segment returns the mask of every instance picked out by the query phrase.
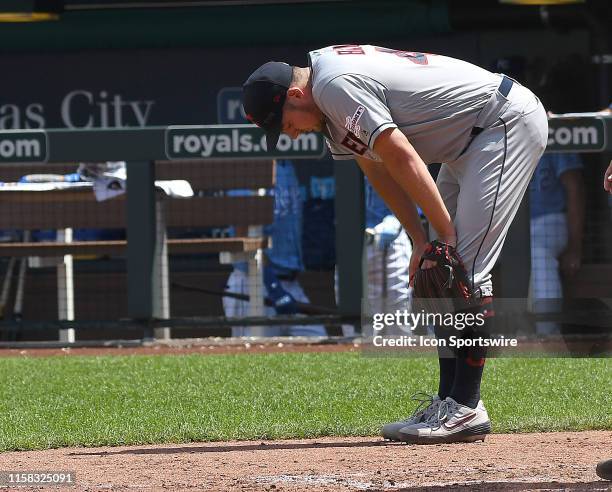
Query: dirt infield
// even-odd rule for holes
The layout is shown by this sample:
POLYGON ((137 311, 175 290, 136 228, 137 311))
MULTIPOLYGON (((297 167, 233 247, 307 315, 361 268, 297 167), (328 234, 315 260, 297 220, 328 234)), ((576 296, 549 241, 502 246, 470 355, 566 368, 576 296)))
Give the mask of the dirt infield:
POLYGON ((78 356, 91 356, 106 355, 110 356, 125 355, 154 355, 217 354, 247 354, 301 352, 343 352, 360 350, 360 341, 323 342, 315 343, 299 336, 290 338, 245 339, 233 338, 209 339, 179 339, 166 342, 157 342, 140 345, 134 345, 117 343, 112 346, 104 346, 100 344, 96 346, 55 348, 51 347, 43 348, 27 346, 20 348, 0 348, 0 357, 21 357, 78 356))
MULTIPOLYGON (((590 432, 490 435, 484 443, 424 446, 385 442, 380 437, 330 438, 303 440, 199 443, 95 448, 71 448, 21 452, 0 453, 0 471, 76 471, 76 485, 69 489, 81 491, 114 490, 242 490, 307 491, 382 490, 525 491, 529 490, 566 491, 612 491, 612 482, 601 481, 595 474, 596 462, 612 457, 612 432, 590 432)), ((206 340, 133 347, 28 348, 0 350, 0 356, 34 357, 86 355, 179 354, 198 353, 202 354, 294 352, 360 351, 358 343, 320 344, 268 340, 264 343, 241 340, 213 342, 206 340)))
POLYGON ((612 482, 601 481, 594 472, 597 461, 612 456, 612 432, 566 433, 491 435, 484 443, 424 446, 389 443, 375 437, 249 442, 194 443, 180 445, 159 445, 107 448, 74 448, 27 452, 12 452, 0 454, 0 470, 71 470, 76 472, 76 486, 70 490, 88 491, 99 490, 242 490, 307 491, 382 490, 525 491, 529 490, 612 491, 612 482))
MULTIPOLYGON (((0 357, 37 357, 78 355, 82 356, 151 355, 213 354, 246 354, 304 352, 363 352, 379 355, 397 356, 397 350, 390 349, 386 352, 373 346, 369 340, 360 338, 329 337, 313 340, 312 337, 224 338, 212 338, 173 339, 168 341, 145 342, 134 340, 99 342, 78 342, 70 346, 56 342, 40 342, 8 343, 0 342, 0 357)), ((553 356, 565 355, 584 356, 612 354, 612 337, 582 337, 573 340, 557 338, 547 339, 546 343, 528 338, 519 340, 519 347, 506 355, 539 354, 553 356)), ((435 348, 420 347, 410 351, 418 350, 425 354, 436 355, 435 348)))

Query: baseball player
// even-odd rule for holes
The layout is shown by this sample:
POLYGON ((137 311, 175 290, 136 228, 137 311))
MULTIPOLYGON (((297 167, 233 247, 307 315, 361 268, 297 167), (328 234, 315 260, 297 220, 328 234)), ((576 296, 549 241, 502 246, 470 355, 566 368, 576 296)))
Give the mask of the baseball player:
MULTIPOLYGON (((541 158, 529 187, 531 222, 531 258, 532 266, 530 288, 530 308, 535 313, 560 312, 563 294, 561 278, 568 280, 579 270, 581 262, 585 209, 584 185, 582 174, 583 163, 579 155, 574 153, 547 153, 541 158)), ((574 57, 556 63, 545 72, 538 90, 548 109, 558 113, 575 112, 586 105, 585 95, 589 93, 583 74, 576 70, 574 57)), ((539 335, 557 334, 561 333, 561 324, 553 321, 537 321, 535 328, 539 335)))
MULTIPOLYGON (((547 115, 539 100, 527 89, 506 76, 492 73, 469 63, 444 56, 395 50, 368 45, 342 45, 327 47, 309 52, 309 67, 293 67, 280 62, 268 62, 257 69, 243 85, 243 100, 247 118, 265 130, 269 148, 274 148, 282 131, 294 139, 303 132, 322 131, 335 159, 355 159, 374 187, 400 221, 414 243, 409 275, 446 265, 441 258, 451 258, 453 265, 461 265, 460 254, 469 277, 470 298, 477 298, 484 316, 491 316, 490 303, 493 293, 490 273, 499 255, 506 235, 547 141, 547 115), (428 219, 434 240, 430 244, 417 212, 418 205, 428 219), (443 163, 435 184, 427 168, 427 163, 443 163), (421 261, 424 255, 437 260, 421 261)), ((437 393, 409 418, 383 426, 382 434, 385 438, 416 443, 463 442, 483 439, 492 426, 480 396, 480 386, 486 354, 484 345, 475 343, 473 347, 456 351, 449 358, 443 349, 439 353, 440 379, 437 393)), ((436 336, 447 340, 458 331, 436 327, 436 336)), ((461 336, 477 339, 486 335, 472 329, 461 331, 461 336)))
MULTIPOLYGON (((585 202, 582 175, 582 162, 579 155, 574 153, 560 154, 547 153, 543 156, 537 167, 529 187, 531 223, 531 261, 532 269, 530 287, 531 309, 537 313, 559 312, 563 295, 561 277, 562 273, 568 279, 575 275, 581 265, 581 256, 585 202)), ((537 321, 535 332, 539 335, 560 334, 560 323, 550 321, 537 321)))
MULTIPOLYGON (((606 480, 612 480, 612 458, 607 460, 603 460, 598 463, 596 470, 597 475, 602 478, 606 480)), ((603 184, 604 190, 612 196, 612 159, 604 173, 604 177, 603 184)), ((612 109, 612 103, 608 109, 608 110, 612 109)))
MULTIPOLYGON (((273 316, 277 314, 293 314, 297 312, 296 301, 308 304, 309 300, 298 280, 298 273, 304 270, 301 245, 302 231, 302 207, 303 201, 293 163, 288 160, 276 160, 275 165, 274 212, 274 222, 264 230, 272 239, 272 246, 264 251, 266 264, 263 277, 266 296, 273 302, 273 306, 266 307, 266 316, 273 316)), ((327 336, 326 328, 321 325, 278 325, 264 327, 264 336, 327 336)), ((247 264, 240 262, 233 264, 233 270, 227 281, 227 288, 231 293, 248 294, 248 285, 247 264)), ((227 297, 223 297, 224 312, 227 317, 248 317, 248 302, 227 297)), ((232 336, 251 336, 251 328, 242 326, 234 326, 232 330, 232 336)), ((237 190, 235 194, 241 194, 245 191, 237 190)))
POLYGON ((389 209, 373 188, 370 182, 366 180, 365 191, 366 230, 368 239, 366 248, 367 262, 368 297, 371 310, 379 312, 394 312, 398 309, 410 309, 411 289, 409 285, 409 265, 412 248, 410 241, 399 220, 389 209))
MULTIPOLYGON (((393 214, 373 188, 370 182, 366 178, 365 183, 365 207, 367 278, 367 288, 368 308, 370 312, 379 312, 392 313, 398 310, 410 310, 410 303, 412 295, 412 289, 409 285, 409 266, 412 250, 412 246, 408 237, 399 220, 393 214)), ((342 325, 342 331, 345 336, 354 336, 354 325, 342 325)), ((338 298, 338 272, 335 271, 335 287, 336 301, 338 298)), ((401 327, 402 330, 409 330, 411 327, 401 327)), ((388 328, 384 333, 389 335, 391 332, 388 328)))

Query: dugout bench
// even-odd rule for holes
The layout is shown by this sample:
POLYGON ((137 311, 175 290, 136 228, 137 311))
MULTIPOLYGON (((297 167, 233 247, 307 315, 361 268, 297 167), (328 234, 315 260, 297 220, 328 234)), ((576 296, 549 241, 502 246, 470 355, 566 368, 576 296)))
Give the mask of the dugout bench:
MULTIPOLYGON (((161 246, 155 257, 159 278, 154 287, 159 306, 158 319, 170 318, 170 297, 168 255, 218 253, 222 264, 245 260, 248 264, 250 307, 249 316, 261 316, 265 313, 262 277, 262 250, 268 247, 268 238, 263 235, 263 225, 271 223, 273 218, 274 197, 265 192, 274 186, 274 161, 270 159, 252 160, 235 160, 178 161, 155 161, 156 178, 162 180, 183 179, 190 183, 194 191, 194 197, 187 199, 175 199, 156 194, 157 243, 161 246), (225 227, 233 225, 242 234, 236 237, 167 239, 167 230, 225 227), (247 189, 257 191, 249 196, 227 196, 226 191, 232 189, 247 189)), ((74 320, 73 256, 125 256, 129 245, 127 240, 107 240, 75 241, 71 238, 73 229, 125 229, 127 221, 126 195, 100 202, 96 201, 91 188, 76 190, 0 192, 0 202, 3 212, 0 216, 0 229, 18 229, 22 230, 51 229, 59 230, 57 241, 0 243, 0 257, 27 258, 31 264, 43 266, 55 265, 57 270, 58 316, 59 320, 74 320)), ((0 180, 7 182, 17 181, 24 174, 50 173, 63 174, 74 172, 76 166, 60 164, 28 165, 3 165, 0 171, 0 180)), ((74 342, 74 329, 60 329, 60 341, 74 342)), ((170 338, 170 328, 156 328, 155 338, 170 338)))

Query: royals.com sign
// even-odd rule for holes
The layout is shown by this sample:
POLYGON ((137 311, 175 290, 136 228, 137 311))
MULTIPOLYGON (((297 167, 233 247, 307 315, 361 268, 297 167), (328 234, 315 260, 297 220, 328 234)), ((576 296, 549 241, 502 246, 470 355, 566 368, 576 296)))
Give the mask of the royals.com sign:
POLYGON ((594 117, 578 117, 574 118, 562 117, 554 117, 549 120, 549 135, 547 149, 545 150, 552 152, 597 152, 606 149, 606 122, 604 118, 594 117))
POLYGON ((320 158, 327 152, 323 137, 316 133, 301 134, 297 139, 292 139, 286 135, 280 136, 276 150, 272 151, 267 150, 264 132, 260 129, 253 125, 213 125, 209 126, 171 126, 167 128, 165 141, 166 145, 166 154, 169 159, 237 158, 320 158))
POLYGON ((43 131, 31 130, 33 131, 4 131, 0 133, 0 162, 45 162, 48 158, 47 134, 43 131))

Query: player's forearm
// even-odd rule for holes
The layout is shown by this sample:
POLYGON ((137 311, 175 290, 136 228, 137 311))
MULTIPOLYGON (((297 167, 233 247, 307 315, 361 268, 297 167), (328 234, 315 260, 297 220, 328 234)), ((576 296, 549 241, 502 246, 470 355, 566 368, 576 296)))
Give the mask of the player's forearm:
POLYGON ((394 157, 390 162, 385 162, 385 166, 389 173, 415 203, 419 205, 432 226, 437 233, 440 240, 452 243, 456 243, 456 235, 454 226, 437 188, 423 161, 406 155, 394 157))
POLYGON ((405 136, 396 128, 390 128, 379 135, 374 145, 374 151, 382 158, 385 167, 391 176, 410 198, 415 203, 421 208, 441 241, 456 245, 456 232, 449 213, 431 176, 425 164, 405 136))
POLYGON ((422 224, 414 203, 410 198, 398 184, 389 174, 382 163, 360 159, 357 160, 361 168, 376 191, 398 219, 412 240, 416 244, 422 244, 427 242, 427 236, 422 224))
POLYGON ((576 251, 581 251, 584 227, 584 223, 585 209, 583 191, 581 187, 579 189, 568 195, 567 213, 568 231, 568 247, 576 251))
POLYGON ((566 212, 568 227, 568 248, 580 252, 582 248, 582 244, 585 216, 585 195, 583 178, 580 171, 570 171, 561 175, 561 180, 565 188, 567 208, 566 212))

